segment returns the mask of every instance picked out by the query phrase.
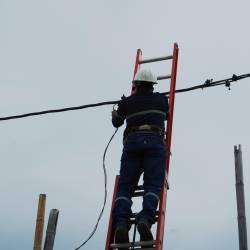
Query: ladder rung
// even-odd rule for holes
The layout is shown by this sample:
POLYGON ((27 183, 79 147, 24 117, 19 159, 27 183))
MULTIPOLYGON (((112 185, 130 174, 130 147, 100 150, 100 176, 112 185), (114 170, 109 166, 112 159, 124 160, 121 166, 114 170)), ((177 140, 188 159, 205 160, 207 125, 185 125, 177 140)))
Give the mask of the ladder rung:
POLYGON ((138 185, 135 189, 135 191, 138 190, 144 190, 142 185, 138 185))
POLYGON ((158 76, 157 79, 158 80, 170 79, 171 77, 171 75, 165 75, 163 76, 158 76))
POLYGON ((133 247, 131 246, 137 247, 144 246, 142 247, 146 246, 144 247, 148 246, 150 247, 155 244, 156 241, 155 240, 153 241, 139 241, 132 243, 133 242, 125 243, 112 243, 110 246, 111 249, 118 248, 122 248, 120 249, 126 248, 133 247))
POLYGON ((133 193, 132 197, 139 197, 144 195, 144 190, 142 185, 138 185, 135 189, 134 194, 133 193))
MULTIPOLYGON (((135 218, 135 217, 133 214, 130 218, 130 223, 134 225, 136 223, 135 218)), ((159 218, 158 213, 155 217, 155 219, 157 222, 159 218)))
POLYGON ((154 58, 141 60, 139 63, 139 64, 143 64, 148 63, 160 61, 173 59, 173 58, 172 54, 171 56, 167 56, 154 58))
MULTIPOLYGON (((137 213, 132 213, 130 217, 131 219, 136 217, 137 213)), ((157 209, 156 214, 156 218, 158 218, 159 212, 157 209)))
POLYGON ((135 192, 132 196, 133 197, 140 197, 144 195, 144 191, 137 191, 139 192, 135 192))

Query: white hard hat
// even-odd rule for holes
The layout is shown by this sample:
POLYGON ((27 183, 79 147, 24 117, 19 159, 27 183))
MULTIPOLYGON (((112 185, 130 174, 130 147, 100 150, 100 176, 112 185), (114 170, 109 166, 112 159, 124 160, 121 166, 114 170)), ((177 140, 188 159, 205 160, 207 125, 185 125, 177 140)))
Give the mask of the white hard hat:
POLYGON ((135 76, 133 81, 134 83, 141 82, 146 82, 150 83, 157 84, 157 78, 150 70, 142 69, 138 71, 135 76))

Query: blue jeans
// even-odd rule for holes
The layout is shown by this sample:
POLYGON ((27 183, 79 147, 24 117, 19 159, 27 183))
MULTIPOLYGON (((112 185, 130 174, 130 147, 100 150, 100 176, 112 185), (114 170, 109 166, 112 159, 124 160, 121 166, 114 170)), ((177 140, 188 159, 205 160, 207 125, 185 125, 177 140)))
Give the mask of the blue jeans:
POLYGON ((164 181, 165 175, 166 153, 165 143, 163 141, 162 137, 156 134, 146 133, 134 133, 129 135, 127 140, 124 146, 121 161, 120 176, 113 213, 112 212, 114 226, 121 223, 125 224, 129 229, 131 226, 130 219, 132 212, 131 210, 132 202, 131 198, 138 183, 141 174, 143 173, 143 184, 144 192, 142 208, 141 212, 136 216, 136 220, 145 219, 152 225, 155 221, 156 211, 158 204, 160 192, 164 181))

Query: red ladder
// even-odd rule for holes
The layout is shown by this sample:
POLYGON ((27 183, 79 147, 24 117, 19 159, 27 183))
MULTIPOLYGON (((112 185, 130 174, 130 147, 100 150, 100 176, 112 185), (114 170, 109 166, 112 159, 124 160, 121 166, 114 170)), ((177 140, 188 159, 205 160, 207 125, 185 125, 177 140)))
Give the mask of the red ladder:
MULTIPOLYGON (((133 244, 132 242, 125 244, 113 244, 114 235, 114 231, 112 227, 112 212, 114 205, 118 184, 119 179, 119 175, 116 176, 114 188, 113 197, 110 216, 108 229, 106 241, 106 245, 105 250, 109 250, 118 248, 137 249, 141 249, 141 247, 145 247, 142 249, 155 250, 162 250, 163 248, 164 227, 165 221, 165 216, 167 196, 168 182, 169 169, 171 152, 171 147, 172 131, 174 108, 175 95, 176 83, 177 67, 178 57, 178 46, 175 42, 173 49, 173 54, 170 56, 161 57, 143 60, 142 59, 142 51, 138 48, 137 52, 134 70, 134 74, 133 79, 139 69, 141 64, 149 63, 166 60, 172 60, 172 66, 171 75, 158 76, 156 80, 171 79, 170 85, 169 102, 169 111, 166 132, 166 177, 164 185, 163 185, 160 197, 159 208, 156 219, 157 227, 156 231, 155 240, 151 241, 143 242, 136 242, 133 244)), ((133 197, 143 196, 143 190, 142 186, 138 186, 135 191, 133 197)), ((136 86, 132 85, 131 95, 135 93, 135 87, 136 86)), ((135 213, 130 220, 134 222, 135 213)))

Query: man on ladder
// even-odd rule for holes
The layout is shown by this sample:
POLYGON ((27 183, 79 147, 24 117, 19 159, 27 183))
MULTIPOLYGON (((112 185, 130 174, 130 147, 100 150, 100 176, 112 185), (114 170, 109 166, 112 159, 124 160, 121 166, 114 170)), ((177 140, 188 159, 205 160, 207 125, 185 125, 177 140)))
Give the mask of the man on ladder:
POLYGON ((115 243, 125 243, 129 242, 129 237, 128 233, 131 226, 130 218, 132 214, 131 208, 132 204, 131 198, 138 183, 140 177, 143 172, 143 184, 144 192, 142 208, 141 212, 136 215, 136 222, 141 241, 148 241, 153 240, 153 236, 151 232, 151 226, 155 221, 156 211, 158 204, 160 192, 165 178, 166 154, 166 149, 164 137, 165 126, 164 122, 166 121, 168 113, 168 100, 166 96, 162 94, 153 92, 153 85, 157 83, 157 78, 148 70, 139 70, 134 78, 135 94, 121 100, 116 111, 112 111, 112 122, 114 127, 120 127, 126 119, 127 126, 125 130, 123 140, 124 146, 121 159, 120 176, 114 207, 112 212, 115 243))

